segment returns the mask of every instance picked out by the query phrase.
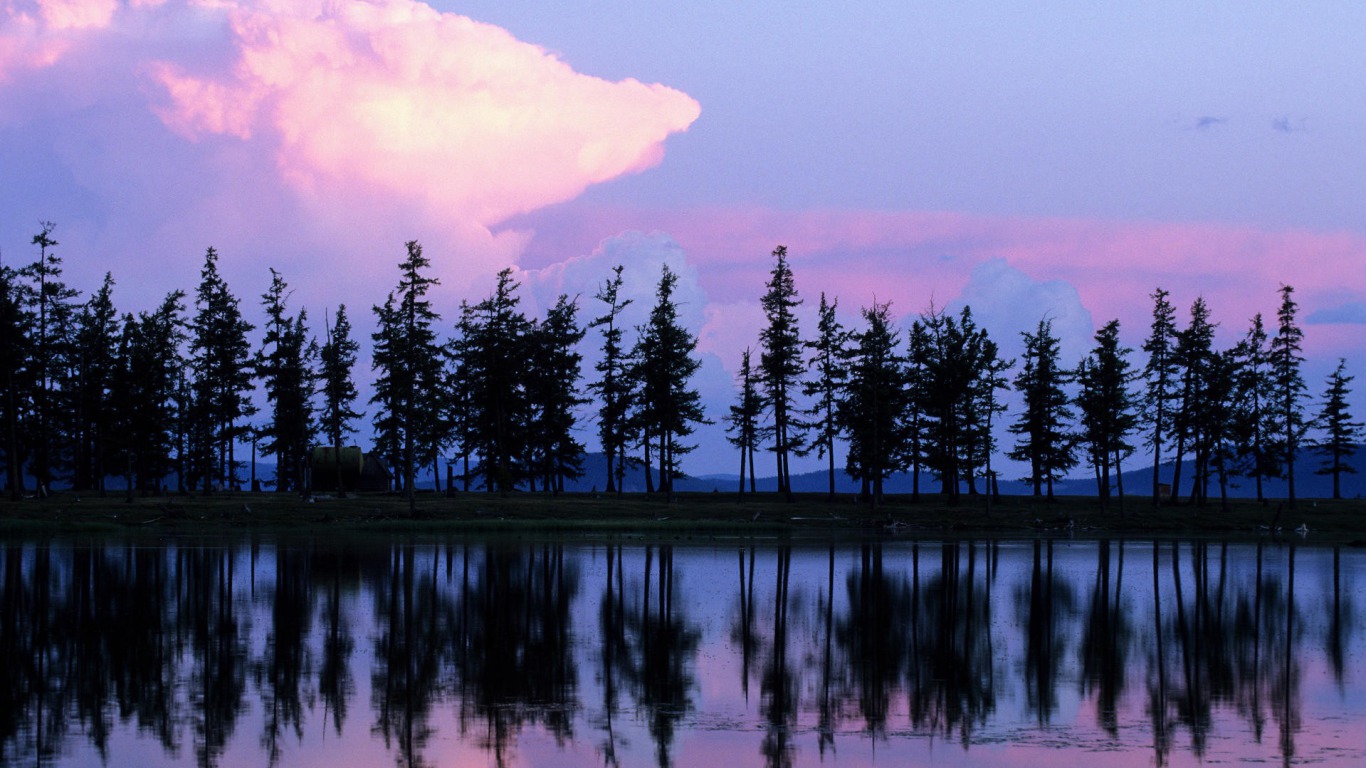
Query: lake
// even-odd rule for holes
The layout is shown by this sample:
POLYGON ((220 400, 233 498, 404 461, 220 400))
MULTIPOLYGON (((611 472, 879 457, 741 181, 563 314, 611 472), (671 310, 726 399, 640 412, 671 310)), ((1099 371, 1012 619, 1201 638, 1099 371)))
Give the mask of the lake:
POLYGON ((1 542, 0 651, 0 763, 19 765, 383 766, 933 765, 1190 765, 1234 762, 1366 764, 1362 595, 1366 551, 1294 541, 974 541, 652 540, 644 538, 407 539, 364 538, 65 539, 1 542))

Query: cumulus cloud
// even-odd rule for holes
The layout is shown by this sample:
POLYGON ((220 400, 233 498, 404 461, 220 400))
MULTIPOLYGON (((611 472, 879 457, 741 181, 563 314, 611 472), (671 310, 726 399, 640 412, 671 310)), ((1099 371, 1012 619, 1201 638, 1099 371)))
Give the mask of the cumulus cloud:
POLYGON ((1003 258, 991 258, 974 268, 968 283, 960 295, 949 304, 949 310, 955 313, 964 305, 970 307, 977 322, 988 331, 1007 356, 1018 356, 1023 350, 1021 332, 1035 332, 1040 321, 1051 321, 1053 333, 1059 338, 1062 363, 1070 367, 1081 359, 1090 348, 1094 326, 1090 312, 1086 309, 1076 288, 1063 280, 1035 280, 1024 272, 1009 265, 1003 258))
POLYGON ((496 27, 407 0, 21 0, 0 5, 0 156, 8 169, 26 171, 0 193, 0 227, 48 218, 60 221, 70 241, 104 253, 117 278, 150 258, 197 260, 209 243, 221 247, 226 271, 240 258, 261 273, 267 263, 308 278, 354 280, 353 289, 386 280, 407 239, 421 239, 450 290, 516 262, 529 233, 495 227, 511 216, 573 198, 594 184, 658 164, 668 135, 687 129, 700 113, 697 102, 674 88, 627 79, 616 83, 576 73, 567 62, 496 27))

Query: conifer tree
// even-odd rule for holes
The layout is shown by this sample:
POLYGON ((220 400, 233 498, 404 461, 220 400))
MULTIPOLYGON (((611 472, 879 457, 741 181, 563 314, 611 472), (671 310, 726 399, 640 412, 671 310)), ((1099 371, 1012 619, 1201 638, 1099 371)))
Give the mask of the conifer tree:
POLYGON ((201 482, 204 493, 209 493, 216 478, 228 486, 236 485, 235 445, 250 429, 239 422, 255 412, 247 396, 254 373, 247 335, 254 327, 241 316, 238 298, 233 296, 218 270, 218 252, 210 246, 206 252, 195 302, 195 316, 191 322, 190 364, 193 375, 191 383, 193 399, 190 416, 191 474, 201 482))
POLYGON ((58 242, 51 236, 56 226, 51 222, 41 222, 41 230, 31 241, 39 247, 39 259, 22 270, 31 285, 27 295, 32 304, 30 311, 34 319, 31 354, 32 368, 31 419, 28 442, 33 450, 32 471, 40 495, 46 495, 60 468, 70 460, 69 452, 72 410, 68 401, 71 394, 69 371, 73 330, 74 301, 79 294, 62 281, 62 261, 55 251, 58 242))
POLYGON ((26 422, 28 385, 32 359, 32 321, 19 272, 0 263, 0 369, 0 385, 3 389, 0 399, 3 416, 0 425, 3 430, 3 450, 5 458, 5 479, 9 497, 16 502, 22 497, 24 489, 23 467, 27 453, 23 430, 26 422))
POLYGON ((1173 359, 1179 375, 1179 396, 1173 409, 1171 423, 1175 446, 1172 492, 1173 504, 1179 499, 1181 478, 1187 449, 1194 448, 1195 456, 1192 484, 1192 499, 1200 501, 1200 491, 1207 479, 1209 442, 1205 430, 1204 411, 1210 404, 1208 392, 1215 359, 1213 340, 1216 325, 1210 321, 1210 310, 1202 297, 1197 297, 1190 308, 1190 319, 1186 327, 1178 332, 1173 359))
POLYGON ((426 294, 440 281, 424 273, 431 266, 418 241, 407 241, 405 259, 399 263, 400 278, 397 287, 388 296, 384 305, 373 307, 378 322, 373 337, 372 369, 376 371, 375 392, 371 399, 379 408, 374 420, 377 443, 397 466, 403 490, 410 504, 410 512, 415 510, 415 480, 419 458, 434 454, 443 432, 441 397, 443 358, 434 327, 439 319, 426 294))
POLYGON ((301 309, 297 315, 291 316, 287 312, 288 287, 282 276, 271 268, 272 283, 261 299, 267 318, 262 346, 256 357, 256 368, 271 407, 270 420, 261 431, 263 455, 276 457, 276 492, 298 489, 303 480, 300 471, 316 430, 312 401, 315 377, 314 364, 318 351, 316 343, 308 338, 305 311, 301 309))
POLYGON ((674 297, 678 277, 665 264, 656 293, 656 303, 634 349, 635 370, 640 394, 637 411, 643 441, 656 443, 659 475, 659 491, 672 499, 674 479, 682 476, 679 461, 696 447, 683 441, 693 433, 697 425, 707 423, 701 404, 700 394, 691 386, 691 379, 702 363, 693 356, 697 341, 696 337, 680 325, 674 297))
POLYGON ((1324 458, 1323 464, 1315 473, 1332 476, 1332 499, 1341 499, 1341 475, 1346 474, 1356 474, 1356 469, 1346 461, 1355 454, 1363 435, 1363 423, 1353 420, 1348 401, 1351 391, 1349 387, 1354 378, 1346 373, 1346 361, 1340 357, 1338 366, 1328 378, 1322 401, 1322 408, 1314 422, 1321 435, 1312 447, 1324 458))
POLYGON ((174 291, 166 296, 156 311, 124 316, 118 347, 118 357, 111 380, 112 429, 111 454, 123 475, 130 497, 136 488, 146 493, 155 493, 169 473, 177 469, 177 487, 184 487, 184 456, 187 448, 180 439, 183 428, 181 411, 188 405, 181 390, 186 381, 182 351, 187 336, 183 291, 174 291))
POLYGON ((1096 345, 1079 366, 1075 375, 1079 388, 1076 402, 1079 413, 1079 436, 1095 473, 1099 495, 1103 505, 1110 499, 1112 470, 1119 483, 1118 492, 1122 498, 1122 458, 1133 450, 1127 439, 1137 426, 1137 416, 1130 386, 1135 376, 1127 359, 1131 350, 1119 344, 1119 320, 1112 320, 1094 335, 1096 345))
POLYGON ((795 418, 798 412, 794 402, 799 389, 803 365, 801 355, 802 345, 795 310, 801 303, 796 291, 792 272, 787 260, 787 248, 780 245, 772 252, 775 262, 761 305, 769 324, 760 333, 761 352, 759 368, 767 402, 772 414, 773 451, 775 455, 778 492, 790 496, 790 455, 802 447, 801 426, 795 418))
POLYGON ((1257 501, 1264 501, 1264 479, 1278 476, 1281 456, 1275 437, 1280 432, 1276 417, 1278 412, 1274 405, 1274 384, 1269 367, 1268 339, 1261 314, 1257 312, 1247 333, 1234 349, 1236 358, 1231 431, 1242 460, 1239 472, 1253 478, 1257 501))
POLYGON ((1070 372, 1059 366, 1059 341, 1052 331, 1052 320, 1041 320, 1035 333, 1023 332, 1025 347, 1022 368, 1013 383, 1024 399, 1024 409, 1009 431, 1021 437, 1009 455, 1011 459, 1029 463, 1031 473, 1024 479, 1032 483, 1034 496, 1041 496, 1046 485, 1048 500, 1054 499, 1054 483, 1075 465, 1074 436, 1069 429, 1072 414, 1064 387, 1071 380, 1070 372))
POLYGON ((1287 284, 1280 288, 1282 302, 1277 314, 1278 329, 1270 344, 1270 367, 1275 388, 1279 422, 1282 430, 1280 440, 1284 458, 1284 467, 1287 484, 1288 503, 1293 507, 1296 503, 1294 470, 1300 440, 1304 430, 1304 416, 1302 402, 1306 388, 1301 372, 1303 332, 1297 324, 1297 305, 1293 298, 1293 288, 1287 284))
POLYGON ((1178 395, 1178 370, 1176 362, 1177 331, 1174 306, 1168 299, 1170 293, 1158 287, 1151 296, 1154 303, 1150 333, 1142 348, 1148 355, 1143 374, 1146 384, 1143 399, 1149 429, 1145 442, 1153 450, 1152 502, 1155 507, 1160 503, 1160 471, 1165 437, 1171 429, 1171 412, 1178 395))
POLYGON ((519 308, 518 283, 513 280, 511 269, 505 269, 498 274, 496 287, 491 295, 471 308, 461 327, 464 335, 460 343, 462 374, 461 382, 468 392, 465 416, 470 449, 478 453, 481 460, 474 472, 483 477, 484 487, 491 492, 510 492, 520 480, 531 478, 533 469, 529 456, 531 408, 528 389, 532 326, 519 308))
POLYGON ((586 332, 577 322, 578 303, 562 294, 543 320, 531 328, 528 341, 528 396, 531 408, 531 420, 528 431, 532 452, 537 461, 535 472, 541 476, 543 487, 554 493, 564 492, 564 480, 582 478, 584 448, 574 434, 575 412, 589 401, 578 394, 582 356, 576 349, 586 332))
POLYGON ((75 490, 99 489, 103 493, 109 458, 109 442, 112 437, 109 394, 118 348, 119 322, 112 298, 114 282, 111 274, 106 273, 101 287, 82 307, 76 323, 73 363, 76 388, 73 399, 75 428, 73 458, 75 462, 72 481, 75 490))
POLYGON ((997 347, 989 342, 985 330, 978 328, 968 307, 964 307, 957 318, 932 308, 922 315, 911 336, 924 336, 910 341, 915 348, 916 384, 912 389, 918 400, 916 407, 922 418, 922 451, 926 465, 939 476, 942 494, 954 504, 958 499, 961 483, 966 480, 970 492, 976 493, 975 470, 982 465, 991 438, 983 430, 984 417, 981 382, 994 362, 997 347))
POLYGON ((620 493, 627 461, 625 449, 630 441, 630 415, 633 404, 633 393, 630 377, 628 351, 624 345, 620 314, 632 303, 632 299, 620 297, 623 266, 617 264, 613 269, 613 277, 602 285, 595 297, 606 306, 604 313, 592 321, 588 326, 602 329, 602 357, 594 366, 600 378, 588 385, 601 401, 598 416, 598 436, 607 464, 607 493, 620 493))
POLYGON ((862 310, 866 328, 855 334, 848 362, 848 385, 838 411, 840 424, 849 444, 845 470, 863 485, 863 497, 875 506, 882 500, 884 479, 908 466, 910 450, 907 420, 910 404, 906 376, 905 357, 897 342, 899 336, 890 317, 890 304, 876 304, 862 310))
POLYGON ((319 377, 323 402, 321 417, 322 432, 334 450, 339 452, 345 439, 356 432, 353 422, 363 415, 353 409, 358 393, 352 376, 359 350, 359 343, 352 338, 352 329, 344 304, 339 304, 334 323, 327 325, 325 342, 320 351, 320 368, 319 377))
POLYGON ((847 380, 845 362, 850 335, 839 322, 836 315, 838 300, 828 301, 823 291, 819 303, 817 336, 804 344, 810 354, 808 365, 814 375, 802 384, 802 395, 810 399, 811 405, 803 414, 811 418, 812 437, 806 453, 814 450, 818 457, 827 459, 828 495, 832 500, 835 495, 835 470, 836 466, 835 445, 841 435, 837 417, 837 404, 847 380))
POLYGON ((740 451, 739 495, 743 496, 747 477, 751 493, 755 492, 755 478, 754 455, 760 432, 759 420, 765 407, 763 396, 758 387, 758 379, 752 365, 752 350, 747 347, 743 353, 740 370, 737 375, 739 391, 736 403, 730 406, 727 418, 728 441, 740 451))

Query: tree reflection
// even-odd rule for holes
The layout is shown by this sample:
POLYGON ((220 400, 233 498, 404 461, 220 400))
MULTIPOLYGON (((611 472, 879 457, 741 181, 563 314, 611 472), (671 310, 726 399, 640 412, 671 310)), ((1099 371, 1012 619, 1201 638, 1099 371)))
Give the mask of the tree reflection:
POLYGON ((847 576, 848 613, 837 623, 835 637, 852 674, 851 683, 858 710, 869 733, 875 736, 885 735, 890 701, 893 694, 897 692, 906 666, 910 645, 911 590, 905 577, 888 577, 883 571, 883 549, 880 543, 862 544, 859 569, 847 576))
POLYGON ((181 636, 188 636, 192 658, 188 676, 189 704, 197 763, 202 766, 215 766, 234 730, 238 719, 245 707, 247 646, 238 618, 232 584, 234 563, 233 549, 204 546, 180 550, 177 557, 176 582, 179 586, 177 613, 181 636))
POLYGON ((254 666, 254 680, 260 693, 264 717, 261 743, 270 765, 278 763, 281 754, 280 737, 286 729, 291 730, 297 739, 302 739, 303 707, 301 684, 311 675, 311 656, 306 640, 311 629, 312 599, 311 569, 307 551, 290 547, 278 547, 275 551, 275 583, 271 599, 271 624, 263 656, 254 666))
POLYGON ((1119 703, 1125 688, 1129 647, 1132 640, 1132 630, 1121 601, 1123 583, 1124 543, 1119 541, 1117 563, 1114 569, 1112 593, 1111 541, 1103 540, 1097 543, 1097 571, 1086 616, 1081 648, 1083 671, 1082 685, 1084 694, 1094 691, 1096 696, 1097 722, 1113 739, 1119 735, 1119 703))
POLYGON ((454 654, 463 721, 470 712, 486 725, 479 744, 491 752, 497 764, 506 764, 514 735, 526 724, 540 723, 561 743, 572 737, 574 717, 578 707, 576 670, 572 659, 570 606, 578 592, 579 582, 577 565, 565 561, 563 546, 545 546, 523 550, 495 547, 487 548, 475 580, 462 589, 458 643, 454 654))
POLYGON ((372 729, 382 736, 387 748, 396 748, 396 763, 402 768, 417 768, 426 764, 422 754, 432 733, 428 721, 434 701, 440 696, 439 673, 442 650, 449 645, 445 636, 449 629, 447 602, 437 588, 434 563, 419 579, 415 548, 411 543, 395 547, 390 557, 387 589, 375 589, 375 610, 379 632, 374 644, 375 658, 372 673, 372 700, 377 720, 372 729))
POLYGON ((625 623, 633 651, 629 675, 637 701, 645 712, 649 731, 656 744, 656 759, 661 768, 671 764, 670 752, 677 724, 692 708, 691 692, 694 686, 693 665, 701 634, 674 605, 675 581, 673 550, 671 546, 659 546, 659 569, 656 601, 651 602, 653 547, 647 546, 645 550, 645 564, 638 612, 627 615, 625 623))
POLYGON ((971 743, 973 728, 985 723, 995 704, 995 673, 991 627, 990 576, 985 567, 980 568, 983 578, 979 581, 979 546, 976 542, 941 544, 939 573, 922 586, 918 545, 912 549, 911 623, 911 652, 908 678, 911 722, 915 728, 957 737, 965 748, 971 743))
POLYGON ((1056 683, 1067 649, 1066 620, 1075 607, 1075 598, 1071 584, 1058 578, 1054 571, 1054 546, 1052 540, 1042 542, 1036 539, 1033 544, 1032 568, 1028 587, 1017 591, 1017 608, 1022 614, 1026 632, 1024 670, 1027 705, 1041 726, 1049 723, 1058 705, 1056 683))

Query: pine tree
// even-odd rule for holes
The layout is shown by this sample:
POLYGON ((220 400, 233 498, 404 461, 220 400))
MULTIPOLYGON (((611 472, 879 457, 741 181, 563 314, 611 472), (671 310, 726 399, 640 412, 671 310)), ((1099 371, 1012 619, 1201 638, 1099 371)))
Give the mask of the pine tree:
POLYGON ((1155 507, 1160 503, 1160 470, 1164 440, 1171 427, 1171 411, 1177 398, 1178 370, 1175 358, 1177 338, 1175 309, 1168 299, 1169 293, 1158 287, 1151 296, 1154 302, 1150 332, 1142 347, 1148 355, 1143 374, 1146 384, 1143 399, 1149 430, 1145 443, 1153 450, 1152 502, 1155 507))
POLYGON ((740 451, 739 495, 743 496, 748 477, 751 493, 755 492, 755 478, 754 455, 759 437, 759 420, 765 408, 764 399, 758 387, 758 379, 752 365, 752 351, 747 347, 743 353, 740 370, 737 375, 739 387, 737 402, 729 407, 729 414, 726 419, 727 423, 728 441, 740 451))
POLYGON ((554 493, 563 493, 565 480, 582 478, 584 447, 574 435, 575 411, 589 401, 578 394, 582 356, 576 349, 586 332, 577 323, 577 302, 562 294, 542 322, 531 327, 528 342, 528 392, 532 413, 528 433, 543 486, 554 493))
POLYGON ((1210 321, 1210 310, 1202 297, 1197 297, 1190 308, 1190 319, 1186 328, 1178 332, 1173 360, 1179 372, 1180 395, 1172 416, 1172 429, 1176 442, 1175 464, 1172 484, 1173 504, 1180 494, 1180 481, 1187 448, 1195 450, 1191 497, 1198 502, 1203 502, 1209 474, 1209 465, 1211 442, 1208 435, 1206 414, 1213 401, 1210 395, 1212 373, 1216 362, 1213 341, 1216 325, 1210 321))
POLYGON ((587 386, 601 401, 598 423, 598 436, 607 464, 607 493, 619 493, 627 462, 625 450, 631 438, 629 415, 633 406, 633 392, 630 381, 628 353, 623 343, 623 329, 620 323, 620 315, 633 301, 620 297, 623 266, 619 264, 613 268, 613 278, 602 285, 595 297, 607 306, 604 314, 594 319, 588 326, 602 329, 602 356, 595 366, 600 378, 587 386))
POLYGON ((1239 471, 1254 479, 1256 498, 1259 502, 1264 500, 1264 480, 1279 475, 1281 452, 1277 450, 1275 436, 1280 432, 1276 417, 1274 384, 1269 368, 1268 340, 1261 313, 1253 317, 1250 329, 1233 351, 1236 356, 1232 434, 1242 461, 1239 471))
POLYGON ((480 461, 475 472, 483 477, 484 487, 491 492, 510 492, 521 480, 531 478, 534 470, 529 453, 532 405, 528 390, 532 326, 519 309, 518 283, 513 280, 511 268, 499 272, 494 293, 473 307, 461 325, 464 336, 459 345, 463 370, 461 383, 468 391, 465 418, 470 450, 479 453, 480 461))
POLYGON ((409 502, 411 512, 415 512, 415 480, 419 458, 435 454, 444 432, 441 383, 443 366, 442 349, 436 338, 435 327, 440 318, 431 306, 426 293, 440 281, 423 273, 431 266, 418 241, 407 241, 405 259, 399 263, 400 277, 397 287, 388 296, 384 305, 373 307, 378 322, 373 337, 372 367, 377 373, 372 402, 379 406, 374 422, 377 443, 397 466, 403 490, 409 502))
POLYGON ((1054 499, 1054 485, 1076 462, 1074 452, 1074 437, 1068 428, 1073 417, 1064 387, 1072 376, 1059 366, 1059 341, 1053 334, 1051 320, 1041 320, 1035 333, 1024 332, 1025 349, 1022 368, 1013 383, 1024 399, 1024 410, 1009 430, 1021 437, 1009 455, 1012 459, 1030 464, 1030 474, 1024 479, 1032 483, 1034 496, 1043 495, 1043 487, 1047 486, 1047 499, 1054 499))
POLYGON ((916 401, 915 407, 920 416, 921 448, 925 463, 940 479, 942 494, 954 504, 958 499, 961 484, 965 481, 971 493, 976 493, 976 470, 984 464, 985 454, 989 452, 990 436, 983 431, 984 417, 981 382, 995 362, 996 346, 990 343, 985 330, 978 328, 968 307, 964 307, 957 318, 933 309, 923 314, 912 330, 910 343, 914 349, 915 384, 911 389, 916 401))
POLYGON ((325 342, 320 351, 320 365, 319 378, 323 400, 321 419, 322 432, 330 444, 339 453, 346 438, 356 432, 353 422, 364 414, 354 411, 354 404, 359 394, 353 380, 353 373, 359 350, 359 343, 352 338, 352 328, 347 315, 345 303, 338 306, 335 323, 327 325, 325 342))
POLYGON ((673 480, 681 476, 680 459, 696 447, 682 441, 694 432, 696 425, 707 423, 701 404, 700 394, 691 385, 691 379, 702 363, 693 356, 697 341, 696 337, 681 326, 673 296, 678 278, 665 264, 656 293, 656 303, 634 349, 635 371, 640 393, 637 414, 642 440, 656 444, 659 475, 659 490, 671 499, 673 492, 673 480))
POLYGON ((772 253, 775 261, 761 304, 768 322, 760 335, 761 352, 759 369, 772 419, 773 450, 776 460, 778 493, 791 496, 790 473, 790 454, 802 447, 801 426, 794 417, 798 411, 794 404, 802 371, 802 345, 795 310, 802 303, 797 297, 792 271, 787 263, 787 247, 779 245, 772 253))
POLYGON ((17 501, 22 497, 24 489, 23 467, 27 456, 27 444, 24 438, 24 426, 27 419, 29 382, 33 359, 31 342, 33 322, 20 273, 0 263, 0 376, 2 419, 6 487, 11 500, 17 501))
POLYGON ((232 488, 236 485, 235 443, 247 434, 248 428, 239 422, 255 412, 247 396, 254 374, 247 334, 254 328, 241 315, 238 299, 231 294, 217 267, 218 253, 211 247, 207 250, 195 301, 195 316, 191 323, 190 362, 192 373, 193 403, 190 416, 191 474, 201 482, 204 493, 209 493, 215 478, 232 488))
POLYGON ((97 488, 103 493, 110 455, 108 445, 113 433, 108 417, 112 409, 109 397, 118 346, 119 324, 112 297, 114 283, 111 275, 107 273, 100 289, 83 306, 77 319, 73 359, 75 388, 74 404, 75 434, 73 488, 79 490, 97 488))
POLYGON ((317 428, 312 401, 315 379, 314 366, 319 347, 308 337, 305 310, 292 317, 287 313, 288 287, 282 276, 271 268, 272 282, 266 293, 262 295, 262 305, 268 319, 261 348, 256 357, 256 368, 271 407, 270 420, 260 432, 262 454, 276 457, 276 492, 301 489, 303 464, 317 428))
POLYGON ((70 463, 70 438, 73 432, 72 423, 70 364, 76 292, 62 281, 62 261, 55 251, 58 242, 51 237, 56 224, 41 221, 41 230, 31 241, 39 247, 39 259, 21 271, 32 285, 27 295, 32 304, 30 311, 35 320, 32 330, 31 365, 32 369, 31 416, 28 442, 32 450, 32 471, 40 496, 49 493, 51 483, 64 466, 70 463))
POLYGON ((1075 377, 1080 387, 1076 402, 1079 413, 1079 438, 1084 445, 1096 476, 1099 496, 1103 507, 1110 497, 1112 470, 1120 485, 1118 491, 1122 501, 1122 460, 1134 447, 1128 443, 1128 437, 1136 428, 1138 419, 1130 386, 1135 377, 1127 358, 1131 350, 1119 344, 1119 320, 1112 320, 1094 335, 1096 346, 1078 367, 1075 377))
POLYGON ((1306 388, 1301 372, 1303 332, 1296 323, 1297 305, 1293 299, 1293 287, 1286 285, 1280 288, 1282 303, 1277 313, 1278 329, 1270 344, 1270 369, 1275 386, 1279 422, 1282 430, 1281 440, 1289 506, 1295 507, 1296 502, 1294 468, 1300 440, 1304 430, 1304 416, 1302 402, 1306 388))
POLYGON ((1355 474, 1355 468, 1346 462, 1348 457, 1353 455, 1360 444, 1363 434, 1363 423, 1353 420, 1348 401, 1352 390, 1348 387, 1355 377, 1346 374, 1346 360, 1340 358, 1338 366, 1328 378, 1322 401, 1322 409, 1313 424, 1321 433, 1321 437, 1313 445, 1314 450, 1324 458, 1324 463, 1315 473, 1332 476, 1333 499, 1341 499, 1341 475, 1346 474, 1355 474))
POLYGON ((162 482, 173 470, 177 470, 177 484, 183 490, 186 447, 183 442, 183 409, 188 406, 188 393, 183 391, 186 381, 182 347, 187 339, 183 291, 169 293, 155 312, 124 316, 110 393, 112 432, 111 454, 125 478, 130 497, 136 488, 148 494, 158 491, 162 482))
POLYGON ((838 300, 828 302, 826 296, 822 291, 818 313, 817 337, 807 341, 804 346, 812 353, 807 365, 813 370, 814 376, 802 385, 802 395, 810 399, 811 407, 803 413, 811 418, 812 440, 805 453, 815 450, 818 457, 827 459, 828 493, 830 500, 835 497, 835 445, 841 434, 837 418, 837 404, 847 380, 845 365, 849 335, 837 319, 838 300))
POLYGON ((849 444, 845 470, 863 485, 865 499, 875 506, 882 500, 884 479, 908 466, 910 449, 907 419, 910 403, 906 383, 905 355, 898 348, 898 336, 890 317, 890 305, 883 303, 861 310, 866 327, 855 335, 847 364, 849 378, 846 393, 838 408, 839 422, 849 444))

